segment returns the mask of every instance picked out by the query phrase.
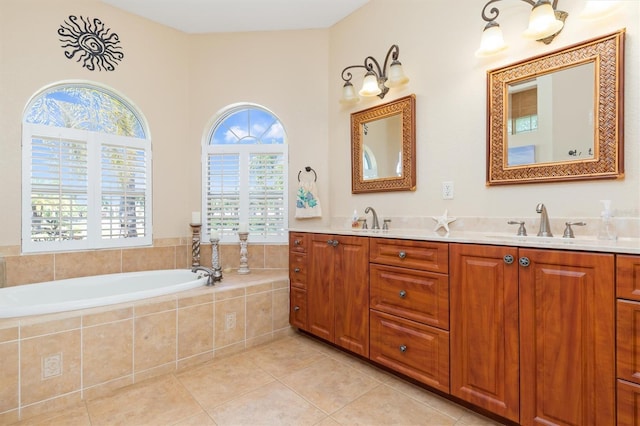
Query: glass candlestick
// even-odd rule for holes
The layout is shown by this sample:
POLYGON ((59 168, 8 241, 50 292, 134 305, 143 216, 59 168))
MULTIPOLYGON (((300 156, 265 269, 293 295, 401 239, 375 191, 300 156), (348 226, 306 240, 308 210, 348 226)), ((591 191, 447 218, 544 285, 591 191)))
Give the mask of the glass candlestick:
POLYGON ((240 240, 240 265, 238 271, 239 274, 247 274, 251 272, 248 266, 248 251, 247 246, 248 232, 237 232, 240 240))
POLYGON ((219 256, 219 238, 211 238, 212 250, 212 267, 213 273, 212 278, 213 282, 217 282, 222 280, 222 269, 220 265, 219 256))
POLYGON ((201 224, 196 224, 192 223, 190 224, 192 231, 192 267, 200 266, 200 240, 201 224))

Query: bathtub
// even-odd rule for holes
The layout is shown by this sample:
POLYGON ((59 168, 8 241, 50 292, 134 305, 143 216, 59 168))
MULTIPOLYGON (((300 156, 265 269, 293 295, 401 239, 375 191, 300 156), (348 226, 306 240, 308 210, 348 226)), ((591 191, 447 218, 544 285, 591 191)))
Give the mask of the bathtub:
POLYGON ((199 271, 194 273, 189 270, 175 269, 100 275, 52 281, 4 288, 0 288, 0 318, 6 318, 59 312, 108 305, 148 298, 182 291, 205 285, 207 278, 199 271))

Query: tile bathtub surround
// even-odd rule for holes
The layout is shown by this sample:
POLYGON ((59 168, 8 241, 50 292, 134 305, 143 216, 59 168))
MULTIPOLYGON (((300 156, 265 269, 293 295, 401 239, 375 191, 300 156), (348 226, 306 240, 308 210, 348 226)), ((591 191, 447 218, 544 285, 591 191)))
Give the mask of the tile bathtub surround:
POLYGON ((84 399, 101 397, 119 388, 166 374, 171 374, 226 355, 242 352, 257 345, 290 335, 292 331, 288 323, 289 287, 286 269, 252 271, 249 275, 225 274, 223 281, 212 287, 205 287, 141 301, 64 313, 0 320, 0 424, 6 424, 78 404, 84 399))
MULTIPOLYGON (((154 241, 154 247, 145 247, 122 249, 110 249, 73 252, 30 254, 20 255, 19 248, 7 247, 0 247, 0 287, 26 284, 94 275, 164 269, 186 269, 191 267, 191 240, 170 238, 154 241)), ((250 269, 280 269, 288 267, 288 245, 275 245, 253 244, 249 243, 248 248, 250 269)), ((239 244, 220 244, 220 259, 222 267, 226 269, 237 269, 239 265, 239 244)), ((211 245, 205 242, 201 247, 201 256, 200 263, 204 266, 211 266, 211 245)))

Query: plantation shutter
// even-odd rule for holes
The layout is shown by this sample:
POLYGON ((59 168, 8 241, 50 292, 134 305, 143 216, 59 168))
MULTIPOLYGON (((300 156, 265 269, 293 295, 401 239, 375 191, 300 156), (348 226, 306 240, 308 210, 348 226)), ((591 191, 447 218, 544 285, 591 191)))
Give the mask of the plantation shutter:
POLYGON ((248 222, 250 233, 263 236, 266 240, 270 236, 280 236, 284 234, 286 226, 287 205, 284 195, 286 177, 284 173, 285 167, 285 156, 280 153, 271 154, 267 153, 251 153, 249 157, 248 222))
POLYGON ((240 220, 240 156, 236 153, 230 153, 228 154, 212 154, 208 156, 207 167, 208 171, 207 190, 207 206, 206 215, 209 229, 215 229, 219 231, 221 236, 234 234, 238 228, 240 220))
POLYGON ((88 188, 87 145, 86 141, 33 136, 31 140, 31 160, 29 177, 31 214, 30 227, 30 241, 61 241, 86 239, 88 222, 87 214, 88 206, 88 188))
POLYGON ((101 234, 101 238, 106 239, 129 238, 145 236, 148 211, 148 202, 146 198, 146 192, 149 181, 146 173, 147 155, 145 150, 131 147, 103 144, 101 148, 101 234))

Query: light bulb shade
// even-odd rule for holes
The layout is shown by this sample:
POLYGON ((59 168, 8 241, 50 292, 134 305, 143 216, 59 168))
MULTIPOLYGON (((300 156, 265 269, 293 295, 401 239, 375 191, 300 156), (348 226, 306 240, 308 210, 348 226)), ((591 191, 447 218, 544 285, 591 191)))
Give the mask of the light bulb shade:
POLYGON ((622 2, 615 0, 589 0, 586 4, 584 10, 580 13, 579 17, 583 19, 596 19, 601 18, 605 16, 614 10, 622 2))
POLYGON ((529 19, 529 27, 523 32, 523 36, 526 38, 537 40, 543 39, 559 32, 563 28, 564 23, 556 18, 554 9, 548 0, 538 0, 531 12, 529 19))
POLYGON ((342 94, 342 98, 340 99, 340 103, 345 104, 351 104, 359 102, 360 98, 356 94, 354 86, 348 81, 343 86, 342 94))
POLYGON ((368 71, 365 75, 363 82, 362 88, 359 92, 360 96, 375 96, 379 95, 382 91, 378 84, 378 80, 376 74, 372 71, 368 71))
POLYGON ((499 25, 494 21, 490 21, 485 27, 482 34, 480 48, 474 53, 478 57, 483 57, 492 55, 504 50, 508 47, 504 40, 502 32, 499 25))
POLYGON ((389 70, 389 75, 388 80, 384 83, 386 87, 392 88, 399 87, 408 83, 409 79, 404 73, 402 65, 399 61, 395 60, 391 64, 389 70))

